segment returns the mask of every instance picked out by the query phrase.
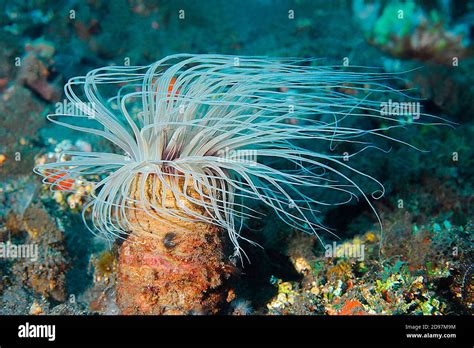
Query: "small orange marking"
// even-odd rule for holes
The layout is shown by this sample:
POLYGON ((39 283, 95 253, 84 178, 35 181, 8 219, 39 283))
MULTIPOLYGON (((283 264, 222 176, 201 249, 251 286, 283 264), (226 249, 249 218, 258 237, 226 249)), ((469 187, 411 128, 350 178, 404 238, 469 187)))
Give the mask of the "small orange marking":
POLYGON ((429 236, 427 236, 423 238, 422 243, 423 244, 430 244, 431 242, 431 238, 430 240, 429 236))
MULTIPOLYGON (((171 95, 172 90, 173 92, 173 88, 177 79, 175 78, 177 77, 172 77, 172 78, 168 86, 167 95, 167 97, 170 97, 171 95)), ((176 95, 179 95, 179 89, 176 91, 176 95)))
MULTIPOLYGON (((167 91, 167 97, 170 97, 177 79, 176 77, 172 77, 168 86, 167 91)), ((175 93, 176 96, 179 95, 179 87, 175 93)), ((155 84, 157 80, 155 79, 152 80, 153 84, 155 84)), ((156 93, 160 92, 159 91, 158 86, 156 89, 156 93)))
MULTIPOLYGON (((65 173, 59 173, 48 177, 47 180, 52 183, 56 183, 57 187, 57 190, 69 190, 72 188, 75 181, 72 179, 68 179, 62 180, 58 182, 58 180, 65 176, 67 174, 65 173)), ((52 174, 50 172, 46 172, 47 176, 48 175, 52 174)))

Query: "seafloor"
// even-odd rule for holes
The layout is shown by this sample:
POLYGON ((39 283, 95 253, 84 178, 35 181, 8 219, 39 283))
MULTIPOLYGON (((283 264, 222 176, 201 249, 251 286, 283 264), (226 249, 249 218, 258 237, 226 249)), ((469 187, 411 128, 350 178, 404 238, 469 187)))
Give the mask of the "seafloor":
POLYGON ((117 246, 107 244, 86 230, 81 219, 84 192, 50 192, 31 171, 35 164, 57 155, 62 149, 107 150, 109 145, 101 140, 54 126, 46 121, 46 115, 60 106, 63 101, 62 87, 67 79, 104 65, 119 64, 144 65, 174 53, 217 53, 241 55, 324 57, 328 64, 343 64, 346 59, 352 65, 380 67, 389 72, 412 71, 404 75, 406 85, 397 87, 418 89, 425 111, 458 123, 455 127, 424 127, 404 130, 403 138, 427 151, 422 152, 394 144, 389 154, 370 153, 357 164, 386 185, 386 196, 375 203, 384 225, 382 236, 374 215, 362 202, 323 211, 325 224, 335 229, 341 238, 338 244, 365 245, 365 258, 327 257, 315 238, 292 230, 269 213, 267 220, 249 222, 244 234, 264 247, 244 246, 250 258, 232 287, 223 313, 238 315, 255 314, 314 314, 318 315, 383 314, 472 314, 474 294, 472 232, 474 158, 473 154, 474 76, 473 40, 474 3, 466 1, 317 1, 313 0, 191 1, 93 1, 2 1, 0 19, 0 241, 4 244, 35 244, 41 251, 36 260, 0 257, 0 314, 110 314, 119 313, 114 301, 117 246), (394 19, 394 13, 403 9, 404 19, 394 19))

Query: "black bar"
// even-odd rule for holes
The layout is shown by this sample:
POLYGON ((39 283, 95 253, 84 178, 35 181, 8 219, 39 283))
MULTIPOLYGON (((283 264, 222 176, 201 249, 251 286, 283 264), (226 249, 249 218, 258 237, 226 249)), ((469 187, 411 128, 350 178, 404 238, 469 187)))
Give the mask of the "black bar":
POLYGON ((0 348, 29 345, 40 346, 75 345, 87 347, 93 345, 111 345, 124 344, 136 347, 145 344, 152 344, 158 347, 165 343, 169 346, 182 345, 192 346, 197 344, 226 346, 226 343, 267 345, 282 344, 292 348, 301 345, 318 346, 322 341, 334 345, 376 345, 382 347, 390 345, 399 346, 430 346, 441 344, 452 347, 461 346, 472 346, 474 322, 471 316, 432 316, 428 317, 382 316, 362 316, 358 317, 330 316, 249 316, 245 317, 227 316, 175 316, 149 317, 116 316, 112 317, 98 316, 0 316, 0 348), (46 338, 18 338, 19 326, 28 323, 32 325, 55 325, 55 340, 51 342, 46 338), (416 333, 456 334, 456 338, 408 338, 407 334, 416 333), (223 342, 223 338, 227 337, 229 342, 223 342))

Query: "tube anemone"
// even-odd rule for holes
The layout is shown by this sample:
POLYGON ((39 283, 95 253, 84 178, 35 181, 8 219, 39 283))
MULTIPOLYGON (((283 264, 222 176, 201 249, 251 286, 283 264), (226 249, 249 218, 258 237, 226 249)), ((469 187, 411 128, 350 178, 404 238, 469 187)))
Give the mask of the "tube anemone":
MULTIPOLYGON (((240 258, 245 254, 240 242, 246 239, 239 234, 246 219, 259 218, 263 215, 251 202, 255 201, 270 208, 292 228, 319 236, 320 231, 332 232, 320 223, 317 207, 344 204, 359 198, 366 200, 375 213, 370 197, 377 199, 384 194, 383 185, 372 176, 356 169, 347 159, 358 156, 368 148, 376 148, 377 139, 406 143, 390 137, 386 131, 405 126, 400 120, 380 113, 380 101, 392 97, 410 99, 404 92, 390 88, 386 81, 400 79, 399 75, 378 72, 373 68, 321 66, 315 59, 270 58, 180 54, 167 57, 148 66, 98 68, 81 77, 73 78, 65 85, 65 94, 77 112, 49 115, 49 119, 56 124, 100 136, 114 144, 115 153, 63 151, 60 161, 34 168, 52 188, 61 188, 61 182, 81 178, 83 185, 92 184, 94 189, 84 209, 83 218, 89 229, 111 240, 124 239, 120 253, 118 301, 123 313, 187 313, 194 310, 214 313, 222 296, 224 280, 230 275, 226 242, 234 248, 233 257, 240 258), (372 182, 379 187, 374 192, 367 192, 359 182, 372 182), (351 154, 337 152, 337 145, 351 146, 351 154), (91 211, 90 218, 86 218, 86 210, 91 211)), ((437 117, 421 114, 423 118, 433 120, 422 124, 438 124, 437 117)), ((410 124, 421 124, 420 120, 412 119, 410 124)))

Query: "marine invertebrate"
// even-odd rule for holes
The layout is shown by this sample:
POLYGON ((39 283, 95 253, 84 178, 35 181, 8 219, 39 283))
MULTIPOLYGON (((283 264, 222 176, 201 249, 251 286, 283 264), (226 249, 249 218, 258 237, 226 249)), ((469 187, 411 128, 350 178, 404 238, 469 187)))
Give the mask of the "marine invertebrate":
POLYGON ((367 4, 363 1, 354 1, 353 8, 355 13, 363 23, 362 25, 370 42, 388 53, 400 58, 413 58, 448 65, 453 65, 453 58, 459 59, 470 54, 469 26, 451 24, 436 9, 427 14, 415 1, 410 0, 401 2, 395 1, 388 3, 380 12, 381 4, 367 4))
POLYGON ((232 301, 231 305, 232 315, 248 315, 252 314, 253 310, 252 306, 250 301, 246 300, 237 299, 237 300, 232 301))
MULTIPOLYGON (((233 246, 235 259, 246 255, 240 241, 253 243, 239 233, 246 218, 260 218, 262 214, 251 202, 256 201, 273 209, 281 219, 293 228, 319 236, 318 231, 334 233, 322 225, 317 214, 318 205, 340 205, 360 197, 370 203, 369 194, 357 182, 357 176, 378 186, 372 197, 377 198, 383 194, 383 184, 348 164, 348 160, 373 147, 372 139, 394 140, 385 132, 404 125, 394 117, 380 114, 380 95, 394 95, 404 99, 407 95, 384 84, 385 79, 398 79, 397 75, 377 72, 369 68, 343 68, 322 66, 314 59, 273 59, 269 58, 179 54, 167 57, 148 66, 120 66, 95 69, 82 77, 73 78, 65 85, 65 94, 78 111, 47 116, 54 123, 100 136, 110 141, 117 149, 116 153, 63 151, 63 160, 38 166, 36 170, 52 188, 68 189, 60 183, 80 177, 85 185, 92 184, 94 189, 84 211, 91 209, 90 223, 83 212, 84 219, 91 231, 100 232, 108 239, 124 239, 120 252, 117 298, 123 313, 167 313, 214 312, 222 298, 224 280, 231 274, 232 267, 227 258, 226 244, 233 246), (342 144, 351 147, 351 153, 340 153, 337 147, 342 144), (378 118, 389 126, 377 126, 378 118), (323 195, 331 191, 338 195, 323 195), (297 122, 285 122, 290 118, 297 122)), ((422 123, 417 117, 412 124, 422 123)))

